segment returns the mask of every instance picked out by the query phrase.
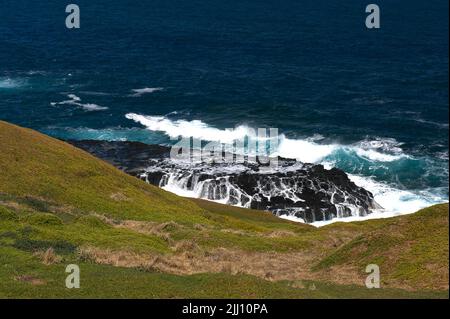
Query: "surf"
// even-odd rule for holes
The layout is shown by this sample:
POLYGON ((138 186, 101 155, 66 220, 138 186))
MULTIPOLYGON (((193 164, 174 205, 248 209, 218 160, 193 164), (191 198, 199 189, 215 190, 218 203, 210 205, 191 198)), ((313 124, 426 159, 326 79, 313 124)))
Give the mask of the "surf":
POLYGON ((25 83, 25 81, 20 79, 21 80, 14 79, 7 77, 0 77, 0 89, 14 89, 22 87, 25 83))
MULTIPOLYGON (((373 193, 375 201, 383 207, 374 213, 363 217, 356 216, 333 219, 333 222, 343 220, 363 220, 367 218, 384 217, 390 217, 414 212, 421 208, 431 205, 448 201, 448 191, 439 187, 423 189, 419 182, 438 168, 446 163, 445 159, 440 162, 432 161, 427 158, 418 158, 404 152, 401 143, 392 138, 379 138, 367 139, 348 145, 337 143, 318 143, 322 138, 309 138, 297 139, 288 137, 284 134, 279 134, 277 147, 271 150, 271 156, 277 156, 294 159, 304 163, 322 164, 328 169, 335 167, 343 169, 357 186, 362 187, 373 193)), ((221 129, 211 126, 200 120, 171 119, 163 116, 151 116, 129 113, 125 117, 144 126, 147 130, 166 135, 173 139, 190 137, 207 141, 216 141, 229 144, 239 139, 247 138, 256 139, 255 130, 245 125, 239 125, 234 128, 221 129)), ((188 197, 202 197, 200 189, 185 189, 175 176, 165 181, 161 186, 167 190, 188 197)), ((448 171, 437 170, 444 175, 439 178, 448 179, 448 171)), ((326 221, 315 224, 320 226, 330 223, 326 221)), ((219 202, 227 202, 226 198, 221 198, 219 202)), ((429 180, 422 180, 423 184, 428 184, 429 180)))

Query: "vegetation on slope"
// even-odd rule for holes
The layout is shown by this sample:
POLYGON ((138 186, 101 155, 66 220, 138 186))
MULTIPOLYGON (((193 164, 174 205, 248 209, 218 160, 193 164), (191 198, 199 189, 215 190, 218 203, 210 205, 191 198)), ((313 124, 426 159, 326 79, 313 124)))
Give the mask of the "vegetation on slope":
POLYGON ((227 206, 199 200, 184 199, 147 184, 65 143, 32 131, 0 121, 0 297, 251 297, 297 298, 302 297, 448 297, 448 205, 439 205, 412 215, 389 219, 352 223, 333 224, 320 229, 279 219, 268 213, 227 206), (364 286, 365 268, 368 263, 380 264, 383 289, 368 290, 364 286), (65 266, 71 262, 81 266, 82 288, 78 290, 65 289, 65 266))
POLYGON ((363 267, 370 263, 378 264, 381 269, 389 269, 382 277, 382 283, 386 285, 394 283, 416 289, 420 288, 424 289, 435 288, 448 289, 448 262, 449 258, 448 205, 437 205, 420 211, 412 215, 404 216, 379 221, 363 222, 372 225, 378 223, 382 225, 370 230, 348 242, 315 265, 315 269, 328 269, 333 266, 346 265, 352 265, 356 267, 363 267))

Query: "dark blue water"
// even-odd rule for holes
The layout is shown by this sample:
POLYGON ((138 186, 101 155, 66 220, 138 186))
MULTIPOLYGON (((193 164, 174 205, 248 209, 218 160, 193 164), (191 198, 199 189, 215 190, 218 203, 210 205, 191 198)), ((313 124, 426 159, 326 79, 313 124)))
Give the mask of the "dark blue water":
POLYGON ((365 7, 370 1, 243 0, 239 1, 200 0, 98 1, 76 0, 81 9, 81 30, 65 29, 65 2, 58 1, 0 0, 0 119, 36 129, 59 138, 133 140, 151 143, 170 143, 169 136, 181 130, 188 136, 190 131, 208 133, 205 129, 214 129, 212 139, 227 133, 223 129, 241 125, 248 128, 276 127, 285 138, 287 153, 298 158, 337 166, 352 174, 359 183, 375 192, 385 206, 394 205, 393 210, 405 210, 448 199, 448 1, 376 1, 381 9, 381 30, 368 30, 365 26, 365 7), (125 118, 130 113, 148 116, 146 124, 125 118), (132 91, 146 88, 145 93, 132 91))

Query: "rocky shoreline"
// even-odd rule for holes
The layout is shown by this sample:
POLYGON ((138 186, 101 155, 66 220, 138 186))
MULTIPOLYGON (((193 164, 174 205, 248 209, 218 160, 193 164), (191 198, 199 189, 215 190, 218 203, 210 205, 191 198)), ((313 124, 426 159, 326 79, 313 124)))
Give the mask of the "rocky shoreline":
POLYGON ((264 170, 259 163, 231 163, 218 162, 210 163, 178 161, 170 159, 170 147, 133 142, 84 140, 68 142, 108 162, 129 174, 142 179, 149 183, 182 195, 217 201, 227 204, 274 212, 276 216, 286 215, 297 218, 309 223, 353 216, 364 216, 381 207, 375 202, 372 193, 354 184, 343 171, 335 168, 328 170, 321 165, 307 164, 290 159, 278 158, 278 166, 270 171, 264 170))

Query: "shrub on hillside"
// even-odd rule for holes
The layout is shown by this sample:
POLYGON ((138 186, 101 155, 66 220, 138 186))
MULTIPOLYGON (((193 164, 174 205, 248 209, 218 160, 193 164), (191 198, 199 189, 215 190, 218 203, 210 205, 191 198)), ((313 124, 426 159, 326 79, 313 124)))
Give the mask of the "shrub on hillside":
POLYGON ((0 221, 6 220, 10 221, 14 221, 18 220, 18 217, 16 213, 6 208, 7 207, 0 206, 0 221))
POLYGON ((62 220, 58 217, 52 214, 46 213, 36 213, 38 214, 33 214, 26 216, 26 220, 29 224, 36 225, 41 225, 54 226, 61 225, 63 224, 62 220))

